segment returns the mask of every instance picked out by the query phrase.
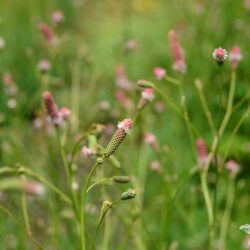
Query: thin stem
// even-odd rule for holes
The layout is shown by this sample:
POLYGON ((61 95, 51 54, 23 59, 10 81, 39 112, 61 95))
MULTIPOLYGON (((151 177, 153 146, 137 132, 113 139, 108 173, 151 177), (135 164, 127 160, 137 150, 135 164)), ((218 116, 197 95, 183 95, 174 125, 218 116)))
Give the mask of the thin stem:
POLYGON ((164 77, 165 80, 175 85, 180 85, 180 81, 174 78, 167 75, 164 77))
POLYGON ((72 205, 72 203, 71 199, 58 188, 53 184, 46 180, 45 178, 29 169, 25 168, 26 167, 21 167, 20 170, 21 171, 25 174, 29 175, 43 183, 45 185, 59 195, 62 199, 63 200, 70 205, 72 205))
POLYGON ((222 250, 226 249, 226 240, 230 222, 230 218, 233 205, 234 198, 235 194, 235 176, 229 176, 229 181, 227 191, 227 198, 225 210, 223 215, 221 224, 220 233, 220 249, 222 250))
POLYGON ((30 223, 28 213, 27 204, 25 191, 24 193, 23 191, 22 196, 22 208, 24 220, 27 233, 27 234, 31 236, 32 234, 30 223))
POLYGON ((90 181, 97 167, 103 163, 101 162, 105 159, 103 158, 100 159, 102 160, 97 159, 92 168, 88 176, 82 192, 81 212, 81 242, 82 250, 84 250, 86 249, 85 238, 85 207, 87 191, 90 181))
POLYGON ((213 119, 210 111, 208 105, 203 89, 202 83, 198 80, 197 80, 195 85, 198 92, 199 96, 203 111, 206 117, 211 130, 214 136, 216 133, 216 131, 213 119))
POLYGON ((181 111, 178 106, 174 103, 168 95, 156 86, 154 86, 154 88, 156 91, 157 92, 161 95, 178 114, 179 115, 188 123, 190 127, 196 135, 200 137, 201 135, 201 134, 198 130, 191 122, 192 121, 187 120, 185 116, 181 111))
POLYGON ((98 185, 112 181, 112 178, 106 178, 99 180, 94 183, 88 187, 87 192, 87 193, 93 188, 98 185))
POLYGON ((210 197, 207 182, 207 178, 206 180, 207 175, 205 171, 203 171, 200 176, 201 180, 201 185, 204 198, 206 206, 208 216, 209 226, 210 244, 210 248, 212 248, 214 235, 214 221, 213 210, 212 203, 210 197))

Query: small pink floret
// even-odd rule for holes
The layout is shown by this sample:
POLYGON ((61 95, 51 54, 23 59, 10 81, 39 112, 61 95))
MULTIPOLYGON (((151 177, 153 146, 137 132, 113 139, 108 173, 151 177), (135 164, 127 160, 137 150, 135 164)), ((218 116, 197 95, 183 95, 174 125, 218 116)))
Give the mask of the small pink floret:
POLYGON ((153 73, 154 75, 158 80, 162 80, 165 76, 166 74, 166 70, 162 68, 158 67, 156 67, 153 69, 153 73))
POLYGON ((64 20, 64 14, 61 10, 57 10, 53 12, 51 16, 52 21, 56 24, 59 24, 63 22, 64 20))
POLYGON ((145 88, 142 92, 142 98, 147 99, 145 100, 152 101, 153 100, 155 96, 154 95, 154 90, 151 88, 145 88))
POLYGON ((229 160, 226 164, 225 166, 227 170, 231 171, 229 172, 238 173, 240 170, 240 165, 233 160, 229 160))
POLYGON ((222 63, 227 59, 228 55, 227 51, 224 49, 220 47, 218 48, 216 48, 213 53, 213 57, 218 63, 222 63))
POLYGON ((123 129, 126 133, 130 133, 129 132, 133 124, 133 121, 131 119, 127 118, 127 119, 122 120, 124 121, 119 122, 117 127, 120 129, 123 129))
POLYGON ((40 61, 39 60, 38 67, 39 71, 44 72, 46 72, 50 70, 51 66, 50 62, 48 60, 44 59, 40 61))

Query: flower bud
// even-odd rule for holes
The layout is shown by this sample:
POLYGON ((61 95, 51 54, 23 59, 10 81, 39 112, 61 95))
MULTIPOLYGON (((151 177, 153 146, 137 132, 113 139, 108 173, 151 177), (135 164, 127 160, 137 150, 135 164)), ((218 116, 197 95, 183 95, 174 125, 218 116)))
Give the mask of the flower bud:
POLYGON ((166 70, 162 68, 158 67, 156 67, 153 69, 153 73, 154 75, 158 80, 162 80, 165 76, 166 74, 166 70))
POLYGON ((154 84, 151 82, 144 80, 139 80, 137 83, 138 86, 142 88, 154 88, 154 84))
POLYGON ((135 198, 136 194, 136 193, 134 189, 128 189, 126 192, 122 193, 121 198, 122 200, 126 200, 135 198))
POLYGON ((222 65, 224 63, 228 56, 228 54, 226 50, 220 47, 216 49, 215 49, 212 55, 213 55, 214 60, 219 64, 217 65, 222 65))
POLYGON ((128 176, 113 176, 112 179, 114 182, 124 184, 130 182, 130 180, 128 176))
POLYGON ((123 121, 118 123, 117 129, 114 133, 111 139, 103 153, 106 158, 110 157, 116 150, 128 133, 129 133, 133 123, 131 119, 124 119, 123 121))

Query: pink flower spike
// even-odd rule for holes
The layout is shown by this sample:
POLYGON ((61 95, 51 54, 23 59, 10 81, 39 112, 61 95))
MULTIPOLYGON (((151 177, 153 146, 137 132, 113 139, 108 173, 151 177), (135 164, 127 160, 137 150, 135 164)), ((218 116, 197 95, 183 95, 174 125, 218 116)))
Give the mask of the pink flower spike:
POLYGON ((186 72, 186 67, 184 55, 183 50, 180 45, 178 40, 176 32, 174 30, 170 30, 168 34, 168 38, 169 44, 174 62, 173 67, 173 69, 177 71, 178 73, 183 74, 186 72))
POLYGON ((126 74, 124 65, 123 64, 119 64, 118 66, 117 64, 116 71, 116 85, 120 88, 128 91, 132 89, 132 87, 131 83, 128 78, 126 74))
POLYGON ((122 121, 118 123, 117 128, 120 129, 124 130, 124 131, 127 135, 130 131, 133 124, 132 120, 128 118, 126 119, 125 119, 122 121))
POLYGON ((228 56, 228 54, 226 50, 220 47, 216 49, 215 49, 212 55, 213 55, 214 60, 220 65, 222 65, 224 63, 228 56))
POLYGON ((236 70, 240 61, 242 60, 241 48, 238 46, 234 46, 231 50, 230 54, 229 55, 229 59, 230 59, 233 70, 236 70))
POLYGON ((39 60, 38 67, 38 68, 41 73, 45 73, 49 71, 51 67, 51 65, 49 61, 45 59, 44 59, 40 61, 39 60))
POLYGON ((43 94, 43 98, 46 109, 49 116, 53 123, 57 123, 56 122, 58 118, 58 109, 53 97, 53 96, 49 91, 45 91, 43 94))
POLYGON ((229 160, 226 164, 225 166, 227 170, 233 173, 238 173, 240 170, 240 165, 233 160, 229 160))
POLYGON ((54 34, 52 30, 47 24, 43 23, 39 23, 38 27, 41 32, 46 40, 49 42, 53 42, 52 41, 54 38, 54 34))
POLYGON ((201 167, 204 167, 206 163, 208 155, 206 146, 205 142, 202 138, 198 138, 196 141, 196 147, 198 159, 199 163, 201 167))
POLYGON ((166 70, 162 68, 158 67, 156 67, 153 69, 153 73, 154 75, 158 80, 162 80, 165 76, 166 74, 166 70))
POLYGON ((65 16, 64 18, 64 14, 61 10, 57 10, 53 12, 51 16, 51 18, 54 24, 57 25, 61 24, 64 20, 65 16))
POLYGON ((145 88, 142 92, 141 94, 142 98, 143 98, 148 101, 153 101, 154 97, 155 97, 154 94, 154 90, 151 88, 145 88))

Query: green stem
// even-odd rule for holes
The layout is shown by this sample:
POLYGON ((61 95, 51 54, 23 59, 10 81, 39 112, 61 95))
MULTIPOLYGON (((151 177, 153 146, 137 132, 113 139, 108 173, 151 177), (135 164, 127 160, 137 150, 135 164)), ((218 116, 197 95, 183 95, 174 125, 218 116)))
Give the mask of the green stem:
POLYGON ((235 194, 235 176, 230 176, 227 190, 227 198, 225 210, 223 215, 221 224, 220 233, 220 250, 222 250, 226 249, 226 240, 229 226, 230 222, 230 218, 233 205, 234 198, 235 194))
POLYGON ((180 85, 180 81, 167 75, 164 77, 165 80, 171 83, 176 85, 180 85))
POLYGON ((87 192, 87 193, 93 188, 98 185, 112 181, 112 178, 106 178, 99 180, 94 183, 88 187, 87 192))
POLYGON ((85 206, 86 200, 87 190, 89 186, 89 184, 94 173, 97 167, 102 164, 103 159, 104 160, 103 156, 101 159, 97 159, 92 168, 88 176, 82 192, 81 212, 81 242, 82 250, 84 250, 86 249, 85 236, 85 206))
POLYGON ((204 198, 206 206, 208 217, 209 226, 210 244, 210 248, 213 249, 213 245, 214 231, 214 222, 213 209, 210 197, 207 182, 207 178, 206 180, 207 175, 205 171, 203 171, 200 176, 201 180, 201 185, 204 198))
POLYGON ((26 229, 28 235, 32 235, 32 233, 29 219, 27 205, 26 196, 24 191, 22 194, 22 208, 24 220, 26 229))

